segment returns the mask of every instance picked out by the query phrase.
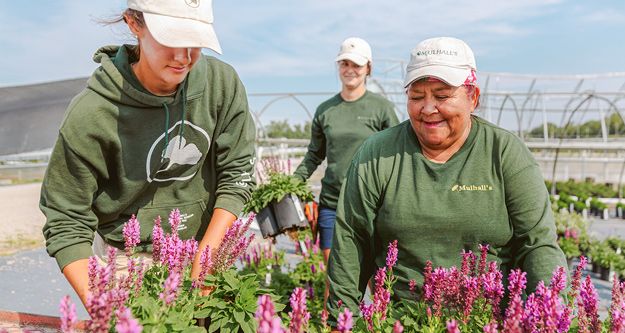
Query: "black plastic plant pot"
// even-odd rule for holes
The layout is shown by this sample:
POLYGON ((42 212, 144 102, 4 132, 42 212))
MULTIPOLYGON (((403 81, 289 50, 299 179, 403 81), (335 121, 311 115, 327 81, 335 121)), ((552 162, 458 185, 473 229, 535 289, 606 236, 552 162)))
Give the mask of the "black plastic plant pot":
POLYGON ((610 268, 602 267, 601 265, 600 270, 600 279, 605 281, 609 281, 610 280, 611 270, 610 268))
POLYGON ((293 194, 288 194, 283 199, 278 202, 273 204, 273 208, 277 222, 278 227, 280 231, 291 229, 299 229, 308 227, 308 222, 304 213, 301 202, 297 196, 293 194))
POLYGON ((270 205, 260 210, 261 211, 257 213, 256 218, 258 224, 263 238, 266 238, 274 236, 280 233, 280 229, 278 227, 277 223, 276 218, 272 210, 271 205, 270 205))

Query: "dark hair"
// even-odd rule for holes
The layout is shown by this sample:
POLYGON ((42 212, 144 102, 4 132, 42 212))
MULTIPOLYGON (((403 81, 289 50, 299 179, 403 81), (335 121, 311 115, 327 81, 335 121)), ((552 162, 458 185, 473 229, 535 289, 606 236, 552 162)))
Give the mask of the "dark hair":
MULTIPOLYGON (((126 18, 127 16, 131 18, 141 27, 146 27, 143 12, 128 8, 120 14, 113 17, 109 19, 102 19, 98 22, 104 25, 109 25, 116 24, 122 22, 128 23, 126 18)), ((133 56, 137 59, 139 59, 140 51, 140 46, 138 42, 136 47, 132 48, 133 52, 133 56)))

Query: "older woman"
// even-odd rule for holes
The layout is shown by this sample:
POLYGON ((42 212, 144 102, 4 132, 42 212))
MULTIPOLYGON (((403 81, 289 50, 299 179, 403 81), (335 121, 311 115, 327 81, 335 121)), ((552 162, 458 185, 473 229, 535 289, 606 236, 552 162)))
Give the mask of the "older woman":
POLYGON ((515 135, 472 115, 478 104, 480 91, 475 76, 476 66, 472 50, 462 41, 454 38, 442 37, 422 41, 412 52, 404 84, 407 91, 409 121, 370 137, 355 155, 347 174, 337 209, 337 220, 329 266, 330 299, 327 306, 335 316, 339 299, 356 312, 368 281, 377 268, 385 265, 386 247, 392 240, 398 239, 399 258, 393 273, 399 278, 394 288, 396 297, 408 297, 408 281, 413 278, 421 285, 426 261, 431 260, 434 266, 460 266, 462 249, 479 252, 479 244, 490 244, 489 260, 497 261, 504 272, 516 266, 527 272, 528 289, 533 290, 539 280, 548 280, 556 266, 566 266, 564 256, 557 244, 554 221, 548 196, 540 170, 528 149, 515 135))

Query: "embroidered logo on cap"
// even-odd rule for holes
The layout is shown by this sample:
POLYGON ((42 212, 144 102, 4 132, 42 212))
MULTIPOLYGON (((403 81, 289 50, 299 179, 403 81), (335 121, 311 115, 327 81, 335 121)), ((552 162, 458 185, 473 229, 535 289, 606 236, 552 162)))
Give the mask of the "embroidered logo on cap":
POLYGON ((199 7, 200 3, 200 0, 185 0, 185 3, 189 6, 195 8, 199 7))

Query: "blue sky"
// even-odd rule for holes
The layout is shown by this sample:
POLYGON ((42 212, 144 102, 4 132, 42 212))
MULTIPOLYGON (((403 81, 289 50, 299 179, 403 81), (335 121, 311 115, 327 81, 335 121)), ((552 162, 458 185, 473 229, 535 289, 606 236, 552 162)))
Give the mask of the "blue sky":
MULTIPOLYGON (((215 27, 224 51, 220 58, 236 67, 249 93, 284 92, 338 92, 339 85, 333 60, 343 39, 357 35, 370 42, 374 55, 374 66, 383 59, 408 60, 410 50, 422 39, 446 35, 464 39, 475 52, 479 71, 537 74, 580 74, 614 72, 625 72, 625 1, 575 1, 553 0, 497 1, 476 0, 468 1, 342 0, 332 1, 218 0, 213 3, 215 14, 215 27)), ((47 1, 39 0, 34 2, 0 1, 0 44, 2 48, 2 60, 0 64, 0 86, 18 85, 87 76, 96 68, 90 57, 99 46, 130 41, 124 25, 100 26, 94 19, 109 17, 125 8, 125 0, 65 0, 47 1)))

